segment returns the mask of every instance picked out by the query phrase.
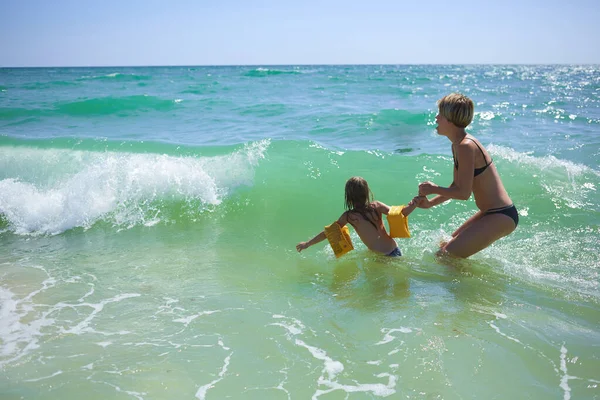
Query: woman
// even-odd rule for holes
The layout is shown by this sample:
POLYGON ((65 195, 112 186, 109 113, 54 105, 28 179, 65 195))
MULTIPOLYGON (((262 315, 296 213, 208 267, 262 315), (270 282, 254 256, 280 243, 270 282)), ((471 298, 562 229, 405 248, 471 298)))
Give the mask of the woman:
POLYGON ((452 239, 441 244, 440 252, 462 258, 466 258, 480 251, 499 239, 512 233, 518 224, 518 213, 505 189, 489 154, 479 142, 464 130, 472 122, 474 107, 472 100, 462 94, 452 93, 438 101, 438 114, 436 118, 438 134, 445 136, 452 142, 452 150, 454 161, 453 183, 448 187, 441 187, 431 182, 424 182, 419 185, 419 195, 425 196, 435 194, 435 198, 422 197, 418 204, 419 208, 430 208, 451 199, 466 200, 473 194, 479 211, 459 227, 452 235, 452 239))

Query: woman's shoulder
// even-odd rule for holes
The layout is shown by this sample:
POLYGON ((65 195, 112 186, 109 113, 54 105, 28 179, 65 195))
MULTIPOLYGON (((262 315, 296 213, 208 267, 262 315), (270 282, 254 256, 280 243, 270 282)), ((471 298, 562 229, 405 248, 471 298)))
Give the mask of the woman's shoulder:
POLYGON ((460 144, 462 145, 463 144, 475 147, 483 148, 483 146, 480 140, 470 134, 468 134, 461 142, 460 144))
POLYGON ((477 150, 477 148, 481 148, 483 147, 478 140, 470 135, 465 136, 459 143, 453 144, 453 149, 457 152, 473 152, 477 150))

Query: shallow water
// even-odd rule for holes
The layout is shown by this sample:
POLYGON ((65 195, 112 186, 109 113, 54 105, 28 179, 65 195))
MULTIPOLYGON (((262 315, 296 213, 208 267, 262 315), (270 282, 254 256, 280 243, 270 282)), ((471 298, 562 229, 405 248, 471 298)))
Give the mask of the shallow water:
POLYGON ((594 66, 307 66, 297 67, 98 68, 94 69, 0 69, 0 397, 10 399, 131 398, 282 398, 472 398, 591 399, 600 397, 600 341, 599 236, 600 71, 594 66), (343 212, 343 185, 352 174, 366 177, 378 200, 391 204, 406 204, 424 179, 448 185, 453 170, 449 143, 434 132, 435 99, 460 88, 478 102, 472 131, 488 149, 520 214, 518 230, 470 259, 448 265, 434 257, 436 246, 476 210, 473 202, 454 202, 428 210, 417 210, 410 216, 411 239, 397 239, 405 257, 393 260, 371 254, 352 231, 355 250, 337 261, 324 243, 298 254, 294 245, 314 235, 343 212))

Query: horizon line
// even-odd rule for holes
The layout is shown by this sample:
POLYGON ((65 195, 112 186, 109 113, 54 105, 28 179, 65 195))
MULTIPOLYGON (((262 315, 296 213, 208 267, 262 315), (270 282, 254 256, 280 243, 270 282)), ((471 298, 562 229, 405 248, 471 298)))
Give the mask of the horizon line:
POLYGON ((281 64, 273 63, 275 64, 264 63, 266 64, 150 64, 144 65, 140 64, 120 65, 50 65, 0 66, 0 69, 50 68, 150 68, 173 67, 186 67, 190 68, 201 67, 284 67, 307 66, 600 66, 600 63, 313 63, 295 63, 289 64, 285 63, 281 64))

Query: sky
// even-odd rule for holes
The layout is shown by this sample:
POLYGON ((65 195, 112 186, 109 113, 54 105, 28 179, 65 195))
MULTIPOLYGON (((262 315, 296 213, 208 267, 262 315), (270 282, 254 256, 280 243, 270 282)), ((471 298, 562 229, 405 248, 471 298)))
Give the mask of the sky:
POLYGON ((455 0, 361 0, 196 0, 103 0, 0 0, 0 67, 51 66, 228 65, 375 64, 600 64, 600 0, 545 1, 535 0, 477 1, 455 0))

